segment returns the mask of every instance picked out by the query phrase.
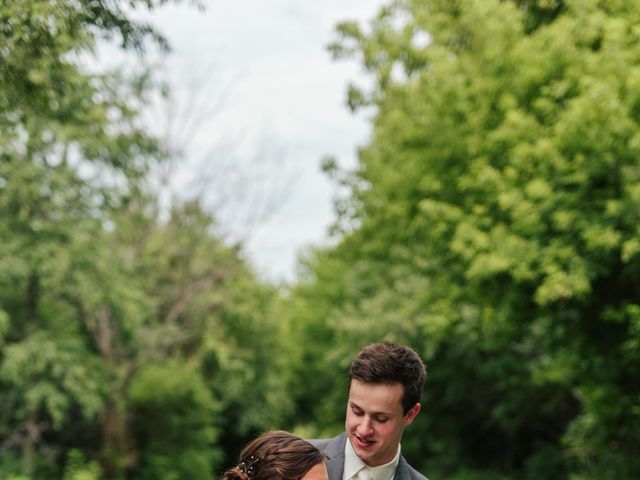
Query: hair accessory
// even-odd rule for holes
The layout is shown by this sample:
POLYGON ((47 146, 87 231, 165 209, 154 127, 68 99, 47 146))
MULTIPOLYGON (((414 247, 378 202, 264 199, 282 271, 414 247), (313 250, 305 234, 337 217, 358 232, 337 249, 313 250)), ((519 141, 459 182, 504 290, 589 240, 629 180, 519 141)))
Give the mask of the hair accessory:
POLYGON ((258 462, 258 458, 252 455, 246 462, 244 461, 240 462, 237 466, 238 469, 249 476, 253 476, 254 470, 254 465, 258 462))

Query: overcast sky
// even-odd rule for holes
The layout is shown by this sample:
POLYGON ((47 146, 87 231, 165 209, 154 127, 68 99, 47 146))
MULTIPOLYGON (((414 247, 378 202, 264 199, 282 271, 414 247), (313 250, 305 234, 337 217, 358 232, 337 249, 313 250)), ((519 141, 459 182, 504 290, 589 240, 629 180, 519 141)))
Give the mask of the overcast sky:
POLYGON ((182 177, 189 178, 211 175, 211 168, 225 172, 234 166, 246 172, 260 171, 258 178, 245 178, 245 186, 212 182, 211 195, 226 188, 258 198, 258 204, 248 208, 257 210, 271 200, 276 208, 275 213, 260 222, 242 220, 247 214, 238 214, 239 222, 252 223, 253 227, 248 233, 227 218, 225 228, 236 235, 246 237, 246 253, 258 272, 265 278, 276 281, 294 280, 297 254, 308 246, 322 244, 326 237, 327 228, 334 218, 331 199, 335 189, 319 170, 320 160, 325 155, 334 155, 342 166, 354 166, 356 148, 366 142, 370 129, 368 119, 363 115, 355 116, 345 108, 345 94, 348 81, 365 82, 361 68, 353 61, 333 61, 325 46, 335 39, 334 25, 343 20, 368 21, 384 2, 377 0, 209 0, 205 13, 186 6, 164 6, 153 14, 153 23, 168 36, 174 50, 167 64, 167 74, 173 79, 178 96, 185 104, 191 92, 200 91, 202 96, 192 110, 211 104, 216 113, 210 121, 200 123, 195 136, 186 140, 182 177), (269 194, 270 189, 280 193, 276 198, 269 194), (256 170, 256 165, 268 166, 267 170, 256 170))

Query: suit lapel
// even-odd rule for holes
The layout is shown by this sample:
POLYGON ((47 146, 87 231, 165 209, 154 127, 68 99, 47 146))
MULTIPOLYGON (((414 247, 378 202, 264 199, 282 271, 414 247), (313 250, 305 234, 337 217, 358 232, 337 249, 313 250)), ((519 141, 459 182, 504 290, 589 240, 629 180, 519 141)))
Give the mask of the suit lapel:
POLYGON ((324 453, 327 459, 326 462, 329 480, 342 480, 344 465, 344 451, 346 439, 346 434, 342 434, 329 442, 324 451, 324 453))
POLYGON ((399 460, 393 480, 409 480, 410 477, 407 466, 408 465, 401 454, 399 460))

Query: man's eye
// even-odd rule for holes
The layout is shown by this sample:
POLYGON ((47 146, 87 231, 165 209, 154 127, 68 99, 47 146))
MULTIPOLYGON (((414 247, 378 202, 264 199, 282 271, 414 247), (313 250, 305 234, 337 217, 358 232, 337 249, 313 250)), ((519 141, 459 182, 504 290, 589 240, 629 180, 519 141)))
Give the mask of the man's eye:
POLYGON ((378 423, 386 423, 388 420, 388 418, 384 417, 380 418, 380 417, 376 419, 378 423))

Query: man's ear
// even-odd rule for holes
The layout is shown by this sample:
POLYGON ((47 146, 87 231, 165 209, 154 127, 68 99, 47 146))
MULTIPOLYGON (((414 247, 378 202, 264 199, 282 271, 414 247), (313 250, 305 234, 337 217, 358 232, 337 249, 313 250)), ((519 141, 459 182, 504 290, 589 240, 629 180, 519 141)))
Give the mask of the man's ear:
POLYGON ((411 424, 421 409, 421 405, 420 403, 416 403, 407 413, 405 416, 405 425, 407 425, 411 424))

